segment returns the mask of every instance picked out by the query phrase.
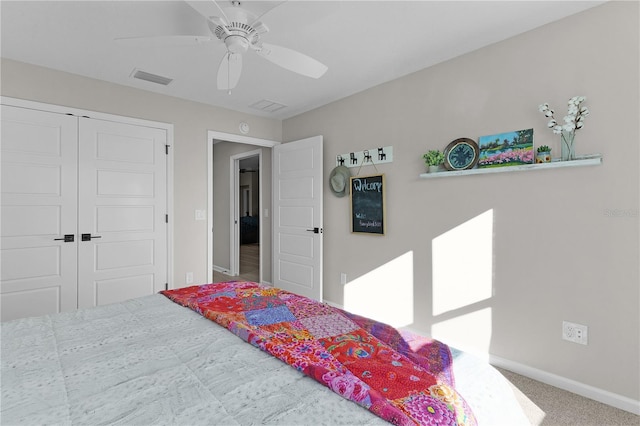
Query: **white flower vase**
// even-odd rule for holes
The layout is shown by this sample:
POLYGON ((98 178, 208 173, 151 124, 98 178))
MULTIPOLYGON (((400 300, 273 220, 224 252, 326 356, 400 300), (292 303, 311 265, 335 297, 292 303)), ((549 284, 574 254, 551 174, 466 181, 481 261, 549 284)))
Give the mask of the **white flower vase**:
POLYGON ((429 165, 428 168, 428 173, 435 173, 439 171, 440 166, 438 165, 429 165))
POLYGON ((562 161, 566 161, 575 160, 576 156, 575 155, 575 148, 574 144, 575 136, 575 131, 565 131, 563 130, 561 134, 561 157, 562 161))

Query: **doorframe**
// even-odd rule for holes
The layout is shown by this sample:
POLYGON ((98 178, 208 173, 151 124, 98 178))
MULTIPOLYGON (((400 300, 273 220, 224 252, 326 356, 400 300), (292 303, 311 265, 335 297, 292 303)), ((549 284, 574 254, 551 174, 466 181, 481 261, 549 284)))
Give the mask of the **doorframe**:
POLYGON ((166 193, 167 199, 166 211, 167 217, 167 287, 170 289, 174 288, 174 210, 174 156, 168 154, 175 149, 174 130, 174 125, 171 123, 161 122, 118 115, 94 111, 35 101, 21 99, 4 96, 0 96, 0 104, 5 105, 54 113, 66 114, 70 114, 81 117, 85 116, 89 118, 141 126, 161 129, 166 131, 167 137, 166 141, 167 147, 166 165, 167 169, 166 193))
MULTIPOLYGON (((216 141, 220 141, 245 144, 271 148, 282 143, 278 141, 209 130, 207 133, 207 159, 208 163, 207 180, 207 229, 209 230, 207 237, 207 282, 213 282, 213 151, 216 141)), ((261 210, 259 218, 259 223, 260 241, 264 241, 264 237, 262 233, 264 228, 263 223, 263 208, 261 204, 261 210)), ((264 252, 264 244, 260 244, 260 251, 259 255, 260 267, 260 278, 262 281, 262 272, 264 252)), ((260 181, 264 183, 263 169, 261 166, 260 175, 260 181)), ((259 195, 260 200, 262 203, 262 190, 263 185, 261 185, 259 195)))
POLYGON ((259 160, 259 169, 258 173, 259 189, 258 197, 259 213, 258 239, 260 243, 259 276, 259 281, 263 282, 263 264, 262 259, 263 233, 263 195, 262 191, 263 185, 263 175, 262 152, 261 148, 247 152, 233 155, 230 158, 230 185, 229 189, 230 199, 230 272, 231 276, 238 276, 240 272, 239 263, 240 235, 239 228, 240 210, 239 212, 240 198, 240 192, 239 188, 240 178, 240 169, 239 164, 242 159, 258 156, 259 160))

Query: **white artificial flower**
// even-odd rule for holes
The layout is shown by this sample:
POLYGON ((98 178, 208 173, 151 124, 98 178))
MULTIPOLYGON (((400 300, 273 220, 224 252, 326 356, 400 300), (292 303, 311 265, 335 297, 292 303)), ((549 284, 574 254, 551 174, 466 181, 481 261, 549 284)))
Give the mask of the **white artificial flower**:
POLYGON ((554 110, 550 108, 549 103, 543 103, 538 106, 539 111, 543 113, 549 120, 546 126, 551 129, 554 134, 560 134, 564 131, 573 132, 584 127, 584 117, 589 115, 589 108, 580 105, 585 101, 587 97, 581 96, 574 96, 567 101, 568 112, 564 119, 564 124, 558 124, 554 117, 554 110))

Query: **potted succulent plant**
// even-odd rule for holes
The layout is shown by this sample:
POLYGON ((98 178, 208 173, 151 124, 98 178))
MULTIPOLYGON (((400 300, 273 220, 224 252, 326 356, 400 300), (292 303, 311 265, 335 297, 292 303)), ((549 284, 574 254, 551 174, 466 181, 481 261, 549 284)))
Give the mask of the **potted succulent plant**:
POLYGON ((430 173, 437 172, 441 165, 444 161, 444 154, 438 150, 431 150, 423 155, 425 162, 428 167, 428 172, 430 173))
POLYGON ((551 148, 546 145, 542 145, 537 148, 536 163, 544 163, 551 162, 551 148))

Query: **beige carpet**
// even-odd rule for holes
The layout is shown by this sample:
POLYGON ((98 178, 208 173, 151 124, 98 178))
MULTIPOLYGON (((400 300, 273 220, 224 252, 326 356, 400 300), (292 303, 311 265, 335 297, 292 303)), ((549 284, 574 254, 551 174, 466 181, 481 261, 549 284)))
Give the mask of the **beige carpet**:
POLYGON ((554 387, 503 369, 498 369, 509 381, 519 402, 532 425, 537 426, 626 426, 640 426, 640 416, 636 415, 554 387))

